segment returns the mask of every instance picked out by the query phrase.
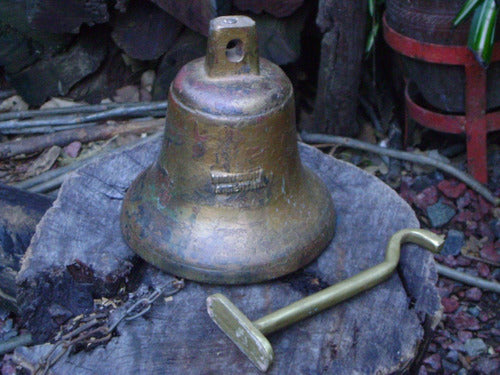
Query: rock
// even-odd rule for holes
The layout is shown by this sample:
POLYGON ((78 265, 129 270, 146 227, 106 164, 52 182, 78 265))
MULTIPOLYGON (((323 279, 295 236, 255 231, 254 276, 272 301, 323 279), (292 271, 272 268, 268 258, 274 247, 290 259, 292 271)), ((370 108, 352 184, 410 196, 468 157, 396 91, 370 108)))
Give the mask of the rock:
POLYGON ((460 366, 454 363, 452 363, 446 360, 444 360, 443 359, 442 364, 444 370, 449 372, 450 373, 456 373, 460 368, 460 366))
POLYGON ((410 186, 415 191, 419 193, 420 192, 429 187, 434 185, 435 181, 428 175, 418 175, 413 181, 410 186))
POLYGON ((468 221, 471 221, 473 216, 473 212, 469 210, 465 210, 461 211, 455 216, 454 221, 464 223, 468 221))
POLYGON ((489 358, 483 358, 479 359, 474 368, 477 371, 483 374, 498 374, 499 372, 500 366, 500 362, 499 358, 493 358, 487 357, 489 358))
POLYGON ((476 306, 474 306, 469 308, 468 307, 467 311, 469 314, 477 318, 478 317, 480 313, 480 309, 476 306))
POLYGON ((28 109, 28 104, 23 100, 21 96, 17 95, 8 98, 1 102, 0 107, 0 112, 15 111, 23 111, 28 109))
POLYGON ((495 239, 495 235, 490 225, 484 221, 480 221, 482 222, 479 222, 479 233, 481 236, 482 237, 487 237, 490 241, 494 241, 495 239))
POLYGON ((482 339, 476 338, 472 339, 470 339, 465 342, 464 347, 468 355, 474 357, 486 352, 488 348, 487 346, 482 339))
POLYGON ((467 331, 463 330, 465 331, 459 331, 458 333, 458 337, 461 342, 464 342, 472 338, 473 336, 473 334, 471 332, 467 331))
POLYGON ((438 199, 438 192, 435 186, 429 186, 429 187, 425 189, 421 192, 416 195, 414 199, 414 205, 423 210, 425 210, 428 206, 436 204, 436 203, 438 199))
POLYGON ((464 196, 459 197, 456 202, 457 206, 460 210, 466 207, 470 204, 472 200, 471 195, 469 191, 467 191, 462 195, 464 196))
POLYGON ((446 356, 446 359, 451 362, 454 363, 458 362, 458 352, 454 350, 449 350, 446 356))
POLYGON ((482 293, 480 289, 476 287, 475 287, 468 289, 465 294, 465 297, 469 300, 474 301, 478 301, 481 299, 482 295, 482 293))
POLYGON ((127 85, 116 90, 115 96, 113 98, 114 101, 119 103, 126 102, 138 102, 140 99, 140 95, 138 87, 137 87, 133 85, 127 85))
POLYGON ((480 251, 481 257, 485 259, 495 263, 499 263, 500 261, 500 244, 498 241, 495 243, 491 242, 484 245, 480 251))
POLYGON ((437 187, 446 197, 455 199, 459 197, 464 194, 467 189, 466 185, 463 183, 459 182, 455 180, 442 180, 442 181, 438 183, 437 187))
POLYGON ((64 98, 53 97, 42 105, 41 104, 40 109, 51 109, 56 108, 71 107, 79 105, 81 105, 84 103, 80 103, 64 98))
POLYGON ((458 300, 454 298, 443 297, 441 300, 444 310, 445 313, 452 313, 456 311, 460 305, 458 300))
POLYGON ((64 147, 64 151, 69 157, 73 158, 77 157, 81 149, 82 145, 79 141, 75 141, 73 142, 72 142, 68 145, 64 147))
POLYGON ((479 275, 480 276, 484 278, 486 278, 491 274, 489 266, 484 263, 480 262, 478 262, 476 267, 479 275))
POLYGON ((433 228, 437 228, 442 226, 448 223, 456 214, 456 210, 452 207, 443 203, 441 199, 439 202, 435 204, 430 206, 426 208, 427 215, 433 228))
POLYGON ((456 329, 463 330, 465 329, 475 331, 479 329, 480 328, 478 320, 474 317, 463 311, 461 311, 457 313, 457 314, 450 317, 451 321, 453 325, 456 329))
POLYGON ((155 79, 155 71, 153 70, 148 70, 143 73, 142 72, 140 83, 141 81, 141 88, 146 90, 151 93, 155 79))
POLYGON ((492 231, 496 239, 500 239, 500 220, 498 219, 492 219, 489 224, 492 231))
POLYGON ((424 363, 429 365, 435 370, 437 370, 441 369, 442 364, 441 363, 441 356, 437 353, 434 354, 424 359, 424 363))
POLYGON ((465 244, 465 237, 463 232, 454 229, 450 229, 447 234, 446 238, 445 243, 442 250, 441 249, 441 254, 446 256, 450 255, 455 256, 460 254, 462 248, 465 244))
POLYGON ((464 368, 463 368, 459 370, 457 374, 458 375, 467 375, 468 373, 466 369, 464 368))

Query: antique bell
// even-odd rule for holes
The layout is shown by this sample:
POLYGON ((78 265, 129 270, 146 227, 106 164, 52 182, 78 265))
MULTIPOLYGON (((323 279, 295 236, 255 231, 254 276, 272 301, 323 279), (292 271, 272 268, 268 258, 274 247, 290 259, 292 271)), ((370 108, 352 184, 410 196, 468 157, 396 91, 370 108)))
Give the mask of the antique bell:
POLYGON ((133 182, 126 195, 121 214, 121 224, 124 237, 133 250, 148 262, 172 274, 201 282, 228 284, 252 283, 270 279, 295 271, 317 257, 333 237, 335 217, 330 193, 319 178, 301 164, 297 146, 293 91, 290 81, 279 67, 258 56, 255 23, 246 16, 225 16, 211 20, 206 57, 192 61, 182 68, 170 87, 163 144, 158 159, 133 182))

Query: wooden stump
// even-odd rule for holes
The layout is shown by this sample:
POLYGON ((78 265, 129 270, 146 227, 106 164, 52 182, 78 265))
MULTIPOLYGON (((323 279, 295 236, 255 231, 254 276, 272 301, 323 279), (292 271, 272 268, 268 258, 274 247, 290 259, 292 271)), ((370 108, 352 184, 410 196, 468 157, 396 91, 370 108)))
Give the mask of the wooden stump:
MULTIPOLYGON (((325 287, 351 276, 382 261, 388 239, 399 229, 419 226, 412 209, 391 189, 376 178, 351 165, 328 156, 311 147, 300 144, 301 160, 324 180, 332 194, 337 214, 336 234, 333 241, 318 259, 300 271, 274 281, 248 286, 215 286, 191 282, 170 301, 158 299, 149 313, 140 318, 120 323, 117 336, 105 347, 72 355, 52 368, 54 374, 158 374, 259 373, 254 367, 211 321, 206 311, 205 298, 213 293, 220 292, 226 295, 251 319, 255 319, 325 287)), ((95 296, 103 292, 103 288, 131 276, 132 265, 137 259, 125 244, 120 234, 118 218, 123 196, 131 181, 149 164, 155 160, 160 143, 157 139, 102 158, 80 169, 65 181, 54 204, 39 224, 18 276, 18 284, 22 290, 20 302, 32 329, 36 332, 37 325, 52 319, 48 306, 56 305, 71 312, 79 298, 95 296), (50 292, 47 285, 60 287, 57 292, 50 292), (80 272, 68 270, 77 263, 80 272)), ((371 290, 320 314, 269 337, 275 353, 275 362, 270 370, 270 374, 351 374, 355 373, 372 374, 402 373, 414 366, 441 314, 440 300, 435 285, 437 278, 432 255, 414 245, 407 245, 403 247, 399 270, 387 281, 371 290)), ((49 344, 19 349, 14 353, 19 362, 34 363, 51 348, 49 344)), ((150 266, 146 266, 146 276, 156 271, 150 266)), ((159 273, 165 281, 172 277, 167 274, 159 273)))

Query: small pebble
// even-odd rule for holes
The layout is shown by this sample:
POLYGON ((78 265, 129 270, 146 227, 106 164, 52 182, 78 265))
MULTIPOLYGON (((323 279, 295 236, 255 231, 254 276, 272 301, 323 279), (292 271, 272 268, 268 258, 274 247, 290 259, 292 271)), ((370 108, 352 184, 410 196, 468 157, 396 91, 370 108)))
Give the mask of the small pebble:
POLYGON ((438 200, 438 192, 436 188, 437 187, 431 186, 419 193, 414 197, 413 201, 415 205, 416 206, 421 209, 425 210, 428 206, 436 204, 438 200))
POLYGON ((494 219, 490 221, 490 227, 496 239, 500 239, 500 219, 494 219))
POLYGON ((474 301, 478 301, 481 299, 482 295, 482 293, 480 289, 476 287, 475 287, 468 289, 465 294, 465 297, 469 300, 474 301))
POLYGON ((474 306, 475 307, 472 307, 467 310, 469 314, 470 314, 475 317, 478 317, 480 313, 480 311, 478 307, 474 306))
POLYGON ((69 156, 72 158, 73 158, 77 157, 81 149, 82 145, 79 141, 74 141, 64 147, 64 152, 69 156))
POLYGON ((471 202, 472 201, 470 192, 468 191, 466 191, 463 196, 458 198, 456 202, 457 206, 458 209, 461 210, 469 205, 471 202))
POLYGON ((464 347, 468 355, 474 357, 486 352, 488 348, 487 346, 482 339, 476 338, 472 339, 470 339, 465 342, 464 347))
POLYGON ((447 197, 455 199, 459 197, 464 194, 467 189, 466 185, 463 183, 457 181, 447 180, 442 180, 437 185, 439 190, 447 197))
POLYGON ((478 262, 477 265, 477 269, 478 273, 481 277, 486 278, 490 275, 490 270, 489 266, 484 263, 480 262, 478 262))
POLYGON ((424 363, 429 365, 435 370, 437 370, 441 369, 442 364, 441 363, 441 356, 437 353, 434 354, 424 359, 424 363))
POLYGON ((459 311, 456 315, 449 316, 452 322, 456 329, 463 330, 465 329, 474 331, 479 329, 480 328, 478 320, 474 317, 467 313, 463 311, 459 311))
POLYGON ((460 367, 458 364, 452 363, 446 360, 443 360, 442 363, 443 369, 452 373, 456 373, 460 368, 460 367))
POLYGON ((443 248, 441 252, 442 255, 450 255, 455 256, 460 254, 462 248, 465 244, 465 237, 463 232, 454 229, 450 229, 447 234, 443 248))
POLYGON ((457 299, 453 298, 451 298, 443 297, 441 300, 444 310, 445 313, 452 313, 456 311, 460 305, 457 299))
POLYGON ((485 244, 482 248, 480 252, 481 253, 481 257, 495 263, 499 263, 500 261, 500 243, 495 243, 490 242, 490 243, 485 244), (495 249, 495 245, 499 245, 497 249, 495 249))
POLYGON ((451 350, 447 353, 446 358, 447 360, 453 362, 453 363, 457 363, 458 361, 458 352, 454 350, 451 350))
POLYGON ((446 224, 455 216, 456 212, 454 208, 450 206, 445 204, 440 200, 439 202, 435 204, 430 206, 426 208, 427 215, 430 221, 431 226, 434 228, 440 227, 446 224))

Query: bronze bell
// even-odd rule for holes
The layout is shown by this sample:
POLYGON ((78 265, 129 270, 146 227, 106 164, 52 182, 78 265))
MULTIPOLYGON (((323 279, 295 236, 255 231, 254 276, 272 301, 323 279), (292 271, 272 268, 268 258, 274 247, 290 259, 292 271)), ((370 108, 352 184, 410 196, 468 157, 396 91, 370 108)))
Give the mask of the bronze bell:
POLYGON ((202 282, 229 284, 253 283, 274 278, 294 271, 315 259, 333 238, 335 217, 330 193, 320 179, 301 164, 297 145, 293 93, 290 81, 279 67, 258 56, 255 23, 246 16, 225 16, 211 20, 206 57, 192 61, 182 68, 170 87, 164 139, 158 159, 133 182, 126 195, 121 215, 122 231, 127 242, 138 255, 159 268, 178 276, 202 282))

